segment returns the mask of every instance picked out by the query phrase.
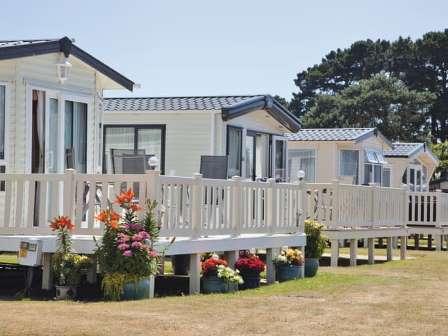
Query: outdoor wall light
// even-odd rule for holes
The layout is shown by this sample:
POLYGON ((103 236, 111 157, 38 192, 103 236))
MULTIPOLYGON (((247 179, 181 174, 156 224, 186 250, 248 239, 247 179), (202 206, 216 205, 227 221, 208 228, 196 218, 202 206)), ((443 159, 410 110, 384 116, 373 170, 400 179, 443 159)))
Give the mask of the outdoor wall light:
POLYGON ((156 156, 153 156, 149 158, 148 163, 150 169, 152 170, 156 170, 157 166, 158 168, 159 162, 159 161, 156 156))
POLYGON ((57 68, 57 72, 59 81, 63 84, 68 78, 72 64, 69 62, 67 57, 64 57, 60 62, 56 64, 57 68))
POLYGON ((302 181, 304 179, 305 175, 305 171, 301 170, 299 170, 297 174, 297 177, 299 181, 302 181))

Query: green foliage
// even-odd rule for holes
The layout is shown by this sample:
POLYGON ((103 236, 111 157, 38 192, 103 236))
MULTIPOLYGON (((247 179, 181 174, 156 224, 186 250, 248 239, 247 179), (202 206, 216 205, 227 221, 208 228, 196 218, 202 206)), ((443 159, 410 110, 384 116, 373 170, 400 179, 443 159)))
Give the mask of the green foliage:
POLYGON ((322 231, 324 227, 323 225, 315 221, 309 220, 305 220, 305 233, 307 236, 307 244, 305 248, 305 258, 315 258, 317 259, 321 257, 323 253, 326 246, 326 238, 322 235, 322 231))
MULTIPOLYGON (((321 62, 298 74, 295 83, 298 88, 298 92, 294 94, 290 106, 291 110, 299 117, 306 115, 317 105, 321 94, 334 95, 363 80, 369 79, 374 75, 383 73, 400 79, 410 90, 421 93, 432 93, 435 97, 434 103, 429 106, 424 116, 421 129, 412 126, 411 131, 417 130, 418 135, 412 134, 411 138, 425 138, 429 130, 433 142, 448 140, 448 30, 440 32, 430 32, 415 41, 400 37, 396 41, 375 40, 356 41, 349 48, 334 50, 325 55, 321 62)), ((347 126, 350 109, 338 111, 344 115, 334 115, 334 111, 330 110, 331 116, 320 120, 325 123, 319 127, 338 127, 347 126)), ((336 104, 330 98, 323 102, 331 107, 336 104)), ((413 105, 419 103, 411 100, 408 104, 413 105)), ((372 119, 377 116, 373 114, 372 119)), ((313 117, 309 116, 308 121, 313 117)))
POLYGON ((80 255, 73 253, 66 253, 56 252, 52 257, 52 267, 55 278, 57 283, 62 286, 71 286, 75 287, 79 285, 83 276, 87 273, 89 269, 92 265, 92 261, 89 257, 80 255))
POLYGON ((315 104, 302 119, 303 126, 307 128, 334 127, 376 127, 388 138, 392 140, 413 141, 426 141, 425 122, 425 116, 426 112, 435 98, 433 94, 411 90, 400 80, 383 74, 378 74, 369 79, 360 81, 333 95, 323 94, 316 97, 315 104))
POLYGON ((445 141, 445 142, 434 144, 431 147, 432 152, 437 156, 439 160, 439 164, 437 168, 436 169, 436 175, 440 178, 447 178, 448 176, 448 141, 445 141))

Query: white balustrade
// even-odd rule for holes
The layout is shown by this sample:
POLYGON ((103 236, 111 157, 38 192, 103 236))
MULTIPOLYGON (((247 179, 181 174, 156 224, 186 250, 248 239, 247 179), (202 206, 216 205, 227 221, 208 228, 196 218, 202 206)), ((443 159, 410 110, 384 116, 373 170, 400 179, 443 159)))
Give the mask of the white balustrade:
MULTIPOLYGON (((437 192, 410 192, 400 189, 340 184, 337 180, 332 183, 276 183, 272 178, 265 182, 246 181, 239 177, 226 180, 205 179, 199 173, 192 177, 180 177, 162 176, 153 171, 137 175, 95 175, 77 174, 70 169, 63 174, 0 174, 0 234, 50 234, 49 221, 57 215, 66 215, 73 219, 76 227, 75 233, 89 235, 100 234, 103 229, 100 222, 95 219, 96 215, 114 201, 117 194, 130 188, 136 193, 135 201, 144 207, 148 198, 158 202, 157 210, 160 216, 161 235, 197 238, 203 236, 253 234, 279 234, 302 232, 305 218, 320 221, 328 228, 363 228, 414 225, 428 225, 435 226, 448 225, 448 194, 437 192)), ((119 206, 111 204, 117 211, 119 206)))

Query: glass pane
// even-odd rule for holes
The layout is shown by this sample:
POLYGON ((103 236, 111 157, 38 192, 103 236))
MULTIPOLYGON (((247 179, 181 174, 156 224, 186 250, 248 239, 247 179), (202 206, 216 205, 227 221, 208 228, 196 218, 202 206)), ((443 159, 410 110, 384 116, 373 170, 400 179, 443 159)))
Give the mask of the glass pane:
POLYGON ((113 173, 112 160, 111 153, 111 149, 134 149, 134 127, 107 127, 106 125, 105 130, 104 158, 104 166, 103 171, 109 173, 113 173))
POLYGON ((382 185, 385 187, 389 187, 391 186, 390 182, 391 174, 391 169, 389 168, 384 168, 383 171, 383 180, 382 185))
POLYGON ((288 155, 288 167, 290 174, 290 181, 293 182, 297 180, 298 172, 300 170, 304 171, 305 175, 304 180, 308 182, 315 182, 315 150, 289 150, 288 155))
POLYGON ((71 167, 82 173, 87 173, 87 104, 78 102, 66 101, 65 106, 65 162, 66 168, 71 167))
POLYGON ((255 163, 256 171, 256 178, 265 178, 269 177, 269 159, 270 155, 269 148, 269 135, 265 134, 257 134, 256 139, 256 165, 255 163))
POLYGON ((354 150, 341 150, 340 163, 340 175, 343 176, 353 176, 355 184, 359 183, 358 182, 358 170, 359 156, 358 151, 354 150))
POLYGON ((47 161, 47 171, 50 173, 55 173, 59 172, 59 159, 58 161, 59 146, 60 140, 59 142, 58 135, 59 125, 58 100, 50 97, 49 102, 48 128, 47 161))
POLYGON ((237 176, 241 176, 241 166, 242 144, 242 130, 234 127, 229 127, 228 130, 228 177, 237 176))
POLYGON ((373 182, 373 169, 372 164, 365 164, 364 167, 364 184, 368 185, 368 184, 373 182))
POLYGON ((366 158, 367 162, 372 163, 378 163, 378 159, 376 153, 372 151, 366 151, 366 158))
POLYGON ((380 185, 381 183, 382 173, 382 169, 381 165, 373 165, 374 171, 374 180, 373 182, 380 185))
POLYGON ((161 170, 162 156, 162 129, 138 129, 137 134, 137 149, 144 150, 146 155, 155 155, 159 161, 159 165, 157 169, 161 170))
POLYGON ((246 136, 245 153, 246 166, 245 169, 246 178, 253 178, 254 176, 254 151, 255 137, 251 136, 246 136))
POLYGON ((5 107, 6 109, 5 86, 0 85, 0 159, 5 159, 5 107))
POLYGON ((275 143, 275 174, 274 178, 277 179, 281 179, 283 182, 286 178, 286 170, 285 163, 286 157, 285 159, 286 149, 286 142, 283 140, 276 140, 275 143))

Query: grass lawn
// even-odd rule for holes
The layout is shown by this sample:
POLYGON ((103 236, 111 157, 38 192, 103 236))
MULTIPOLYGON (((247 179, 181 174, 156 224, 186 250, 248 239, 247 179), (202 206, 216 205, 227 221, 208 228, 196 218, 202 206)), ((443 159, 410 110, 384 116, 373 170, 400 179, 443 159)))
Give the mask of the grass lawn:
POLYGON ((293 281, 229 295, 202 295, 187 297, 173 297, 142 301, 111 303, 46 302, 28 301, 4 301, 0 303, 0 335, 50 335, 54 334, 75 335, 216 335, 373 335, 442 335, 448 327, 448 252, 413 251, 409 253, 416 258, 411 260, 338 269, 322 268, 317 278, 293 281))
POLYGON ((17 254, 15 253, 0 253, 0 263, 17 263, 17 254))

